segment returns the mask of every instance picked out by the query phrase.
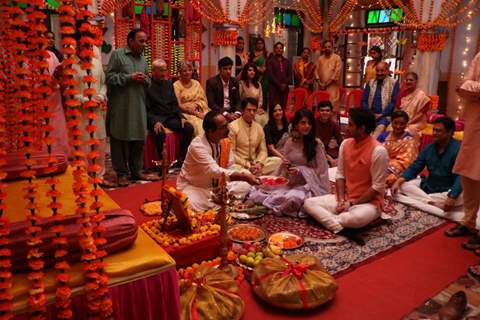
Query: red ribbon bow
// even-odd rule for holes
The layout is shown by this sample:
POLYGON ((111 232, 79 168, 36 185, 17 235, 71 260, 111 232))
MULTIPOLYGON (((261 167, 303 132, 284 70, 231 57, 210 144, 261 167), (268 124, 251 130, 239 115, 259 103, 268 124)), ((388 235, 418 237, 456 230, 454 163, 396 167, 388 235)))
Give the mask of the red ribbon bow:
POLYGON ((304 272, 305 273, 308 269, 308 265, 304 263, 296 264, 287 261, 287 268, 284 270, 283 275, 285 277, 291 274, 295 276, 297 279, 301 279, 304 272))

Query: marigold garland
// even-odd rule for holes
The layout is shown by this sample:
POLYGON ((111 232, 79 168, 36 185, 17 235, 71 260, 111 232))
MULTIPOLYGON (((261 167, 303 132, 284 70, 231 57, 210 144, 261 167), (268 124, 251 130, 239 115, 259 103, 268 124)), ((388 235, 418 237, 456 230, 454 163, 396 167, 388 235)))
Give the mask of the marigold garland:
POLYGON ((91 15, 84 8, 86 4, 80 1, 63 0, 59 9, 60 15, 63 52, 65 56, 64 64, 63 83, 64 87, 65 103, 68 109, 66 114, 68 119, 67 124, 69 131, 70 143, 72 150, 72 164, 74 168, 73 174, 74 178, 73 191, 76 197, 77 208, 75 212, 81 216, 76 223, 81 225, 80 232, 80 245, 82 248, 82 254, 81 259, 84 264, 84 268, 87 281, 85 285, 85 294, 87 301, 88 316, 92 318, 99 318, 100 316, 95 292, 99 286, 96 283, 96 278, 90 275, 96 270, 96 266, 95 262, 97 249, 93 237, 93 229, 87 204, 88 200, 88 184, 85 176, 86 171, 85 154, 83 150, 82 131, 80 128, 82 115, 80 111, 81 103, 76 97, 79 94, 76 88, 78 84, 74 77, 76 71, 73 65, 76 61, 76 41, 72 36, 75 32, 75 16, 77 13, 74 8, 79 8, 79 14, 83 17, 87 18, 91 15))
POLYGON ((197 214, 189 208, 189 203, 188 198, 183 192, 179 191, 172 187, 169 187, 164 189, 168 194, 170 196, 179 199, 183 210, 186 214, 191 226, 190 234, 183 236, 170 234, 161 230, 164 225, 167 229, 177 223, 177 219, 176 216, 170 215, 164 224, 164 217, 146 222, 141 226, 147 234, 163 247, 168 249, 173 249, 190 244, 195 241, 200 240, 206 237, 218 235, 220 230, 220 226, 213 223, 217 213, 213 210, 209 210, 200 214, 197 214))
POLYGON ((54 254, 55 264, 55 268, 58 272, 56 279, 57 285, 55 293, 57 316, 60 319, 71 319, 73 315, 71 308, 71 290, 68 285, 69 279, 68 271, 70 267, 65 258, 68 252, 66 251, 67 239, 61 235, 65 228, 61 222, 63 218, 61 211, 62 205, 58 200, 62 193, 56 187, 60 180, 54 177, 54 173, 57 169, 57 161, 56 157, 52 155, 52 145, 55 141, 50 132, 54 129, 50 122, 53 115, 51 109, 49 97, 52 91, 53 80, 48 71, 48 64, 46 60, 50 56, 45 49, 48 45, 47 40, 44 36, 46 29, 44 23, 45 16, 40 10, 36 13, 32 14, 29 20, 36 24, 30 28, 36 31, 32 38, 37 45, 36 51, 38 60, 38 72, 36 78, 37 85, 34 91, 38 94, 37 104, 42 108, 39 112, 44 117, 44 142, 48 153, 46 173, 50 174, 49 178, 44 182, 51 187, 45 194, 52 201, 46 206, 52 210, 52 218, 54 225, 49 229, 56 236, 51 240, 56 249, 54 254))
POLYGON ((217 46, 229 46, 236 45, 237 41, 238 34, 237 31, 233 30, 216 30, 214 34, 214 45, 217 46))
POLYGON ((89 309, 93 316, 97 316, 105 319, 113 318, 113 311, 112 302, 108 294, 108 278, 104 269, 105 265, 104 259, 107 254, 103 247, 107 240, 101 236, 105 229, 100 223, 104 218, 104 214, 102 211, 103 203, 99 202, 99 197, 102 193, 99 184, 102 180, 98 177, 101 167, 96 162, 100 156, 97 147, 100 143, 95 134, 97 127, 95 124, 97 117, 95 110, 100 107, 98 102, 93 98, 97 93, 95 89, 91 85, 96 81, 92 76, 93 61, 94 55, 93 47, 96 43, 96 27, 90 24, 89 20, 93 18, 93 14, 88 8, 92 4, 92 0, 77 0, 76 2, 79 8, 79 16, 83 20, 79 30, 81 34, 80 43, 81 49, 79 55, 82 62, 80 67, 87 72, 82 80, 87 86, 83 93, 83 95, 86 99, 82 107, 88 110, 87 116, 88 124, 85 128, 89 135, 89 139, 86 143, 89 149, 87 157, 90 163, 87 168, 88 173, 93 189, 90 193, 93 201, 89 209, 93 211, 91 221, 94 225, 92 234, 93 244, 96 248, 95 253, 95 258, 90 265, 87 265, 87 270, 86 277, 92 291, 92 295, 87 295, 87 300, 89 305, 89 309))
POLYGON ((427 33, 423 32, 419 34, 417 41, 417 49, 421 51, 440 51, 444 49, 448 35, 447 33, 427 33))
POLYGON ((8 54, 8 43, 5 39, 9 28, 9 17, 8 2, 4 0, 0 4, 0 17, 3 23, 0 27, 0 57, 2 57, 0 64, 0 157, 0 319, 12 319, 13 315, 12 311, 13 305, 12 301, 13 295, 11 290, 12 286, 12 274, 10 270, 11 264, 10 256, 12 252, 6 247, 9 242, 8 237, 9 233, 8 220, 3 217, 6 209, 5 199, 7 195, 5 191, 7 185, 3 181, 7 174, 1 168, 7 163, 2 158, 7 152, 7 143, 8 139, 7 132, 7 123, 6 116, 8 100, 7 85, 7 74, 11 67, 7 65, 10 61, 8 58, 12 56, 8 54))
MULTIPOLYGON (((43 242, 37 234, 42 230, 37 224, 39 219, 38 212, 38 207, 36 200, 38 184, 34 183, 35 175, 33 168, 35 162, 32 158, 32 154, 35 150, 34 148, 35 134, 35 104, 31 101, 35 97, 33 83, 34 85, 33 77, 37 67, 35 53, 35 44, 27 40, 30 35, 31 27, 27 23, 26 12, 33 13, 39 3, 35 2, 26 10, 19 8, 11 9, 12 17, 11 30, 15 39, 13 43, 13 48, 16 56, 24 56, 28 59, 17 59, 14 81, 16 90, 14 95, 16 99, 15 104, 18 111, 19 124, 18 127, 21 133, 22 151, 25 157, 25 163, 26 169, 21 172, 21 176, 27 179, 26 185, 22 188, 24 192, 24 198, 28 201, 25 207, 28 211, 27 219, 30 223, 30 227, 26 228, 27 242, 29 249, 27 255, 28 263, 30 270, 28 277, 30 284, 29 292, 30 318, 35 319, 45 319, 46 315, 44 284, 44 275, 43 271, 44 263, 42 259, 43 254, 38 247, 43 242)), ((14 1, 13 6, 18 5, 14 1)))

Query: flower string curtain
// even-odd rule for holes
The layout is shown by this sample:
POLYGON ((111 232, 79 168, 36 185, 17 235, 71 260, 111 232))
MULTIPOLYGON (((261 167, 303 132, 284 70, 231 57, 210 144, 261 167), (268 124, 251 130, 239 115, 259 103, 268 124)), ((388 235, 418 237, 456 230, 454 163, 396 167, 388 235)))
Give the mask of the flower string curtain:
POLYGON ((332 0, 328 5, 327 17, 323 17, 322 13, 322 9, 318 0, 295 0, 294 6, 304 26, 312 32, 317 33, 323 32, 325 20, 328 22, 328 29, 331 34, 337 33, 341 30, 353 11, 357 6, 359 4, 357 0, 348 0, 344 1, 338 0, 332 0))
POLYGON ((5 319, 9 319, 13 317, 12 311, 13 305, 12 283, 11 262, 10 258, 11 254, 11 250, 7 248, 9 231, 8 221, 4 216, 7 209, 5 201, 7 195, 5 190, 7 186, 3 181, 7 175, 3 168, 7 162, 2 158, 8 151, 9 131, 7 117, 7 111, 10 103, 11 95, 7 94, 7 90, 11 90, 11 81, 7 81, 12 77, 12 66, 14 66, 13 57, 7 49, 11 46, 11 41, 6 37, 10 28, 10 22, 8 18, 10 14, 8 5, 8 0, 1 0, 0 5, 0 18, 2 22, 0 26, 0 124, 0 284, 0 318, 5 319))
POLYGON ((8 246, 9 225, 4 216, 7 209, 5 202, 7 185, 1 181, 6 177, 4 155, 8 152, 18 151, 23 154, 25 168, 20 175, 24 178, 23 199, 29 225, 26 230, 29 249, 27 256, 29 268, 28 278, 29 282, 28 298, 30 319, 46 319, 46 303, 44 260, 45 253, 39 249, 44 240, 39 235, 49 231, 53 236, 56 282, 55 295, 56 319, 72 319, 69 265, 66 260, 68 239, 64 237, 63 214, 61 201, 62 195, 57 186, 61 180, 53 174, 57 168, 57 159, 52 153, 54 142, 52 131, 56 129, 52 125, 53 109, 49 98, 58 85, 62 86, 68 122, 74 180, 72 188, 77 206, 75 213, 80 215, 80 244, 83 250, 81 258, 85 272, 85 293, 89 318, 102 319, 113 319, 112 303, 108 295, 104 258, 106 254, 104 248, 105 240, 101 235, 104 230, 100 224, 104 217, 102 210, 103 205, 99 200, 100 191, 98 173, 100 169, 96 162, 99 155, 97 149, 95 108, 100 107, 93 97, 96 93, 92 86, 96 80, 92 75, 94 28, 90 23, 93 16, 91 9, 93 5, 92 0, 61 0, 58 9, 62 42, 62 51, 65 57, 61 80, 58 73, 52 77, 48 59, 52 56, 47 50, 45 0, 26 0, 20 1, 0 0, 0 63, 1 67, 0 74, 0 319, 12 319, 13 297, 10 253, 8 246), (39 193, 39 184, 34 167, 37 163, 32 156, 38 152, 48 152, 46 163, 38 163, 49 176, 43 181, 48 187, 45 194, 39 193), (50 218, 54 225, 48 231, 40 228, 40 197, 47 200, 46 208, 51 212, 50 218), (77 54, 82 58, 81 68, 87 73, 82 80, 88 86, 84 92, 78 93, 74 65, 78 63, 77 54), (86 109, 88 123, 85 129, 89 136, 86 142, 83 139, 80 107, 86 109), (83 94, 87 99, 83 106, 77 98, 78 94, 83 94), (78 52, 74 35, 78 32, 80 36, 78 52), (88 157, 90 165, 85 162, 88 157))
POLYGON ((235 1, 225 0, 191 0, 191 5, 201 16, 214 23, 219 24, 228 24, 237 25, 242 27, 248 24, 258 24, 264 22, 270 17, 273 10, 277 4, 277 0, 237 0, 233 3, 235 1))

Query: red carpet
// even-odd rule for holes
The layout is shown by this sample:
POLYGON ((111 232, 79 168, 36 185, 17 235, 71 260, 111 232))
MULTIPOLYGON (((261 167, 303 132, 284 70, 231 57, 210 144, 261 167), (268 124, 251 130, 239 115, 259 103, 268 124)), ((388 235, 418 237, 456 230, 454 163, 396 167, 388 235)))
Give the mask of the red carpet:
POLYGON ((433 233, 386 256, 358 268, 338 278, 339 289, 336 298, 331 304, 308 314, 290 313, 276 310, 259 303, 246 283, 242 287, 242 296, 245 300, 247 306, 244 318, 246 320, 263 319, 363 319, 399 319, 421 303, 441 290, 451 282, 466 272, 467 267, 478 262, 479 258, 472 253, 462 249, 459 244, 465 239, 454 239, 446 238, 442 232, 450 226, 446 226, 433 233))
MULTIPOLYGON (((274 309, 256 300, 248 284, 244 283, 241 288, 246 307, 244 320, 295 319, 399 319, 426 300, 440 291, 450 283, 466 272, 467 267, 478 262, 479 258, 472 253, 462 249, 460 245, 464 238, 456 239, 446 238, 442 232, 451 225, 447 225, 433 233, 424 237, 385 256, 359 267, 337 279, 339 287, 335 300, 328 305, 309 313, 291 313, 274 309)), ((121 207, 131 210, 138 219, 139 224, 149 219, 139 212, 139 208, 145 199, 153 200, 158 197, 160 189, 160 182, 150 184, 136 185, 107 192, 121 207)))
MULTIPOLYGON (((137 224, 140 225, 144 222, 154 218, 154 217, 147 216, 140 212, 140 206, 146 201, 144 200, 151 201, 158 200, 160 195, 161 182, 152 182, 154 183, 134 184, 127 187, 115 189, 115 190, 106 191, 109 196, 122 208, 130 210, 134 215, 137 220, 137 224)), ((174 185, 174 180, 167 180, 167 185, 174 185)))

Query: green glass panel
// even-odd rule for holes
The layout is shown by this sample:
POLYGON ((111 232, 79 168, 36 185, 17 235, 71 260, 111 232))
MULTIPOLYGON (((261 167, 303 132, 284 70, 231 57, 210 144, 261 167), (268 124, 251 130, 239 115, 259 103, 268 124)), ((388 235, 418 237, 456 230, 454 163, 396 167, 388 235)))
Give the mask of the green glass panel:
POLYGON ((367 24, 374 24, 378 23, 380 15, 380 11, 379 10, 375 10, 373 11, 369 11, 368 13, 367 24))

